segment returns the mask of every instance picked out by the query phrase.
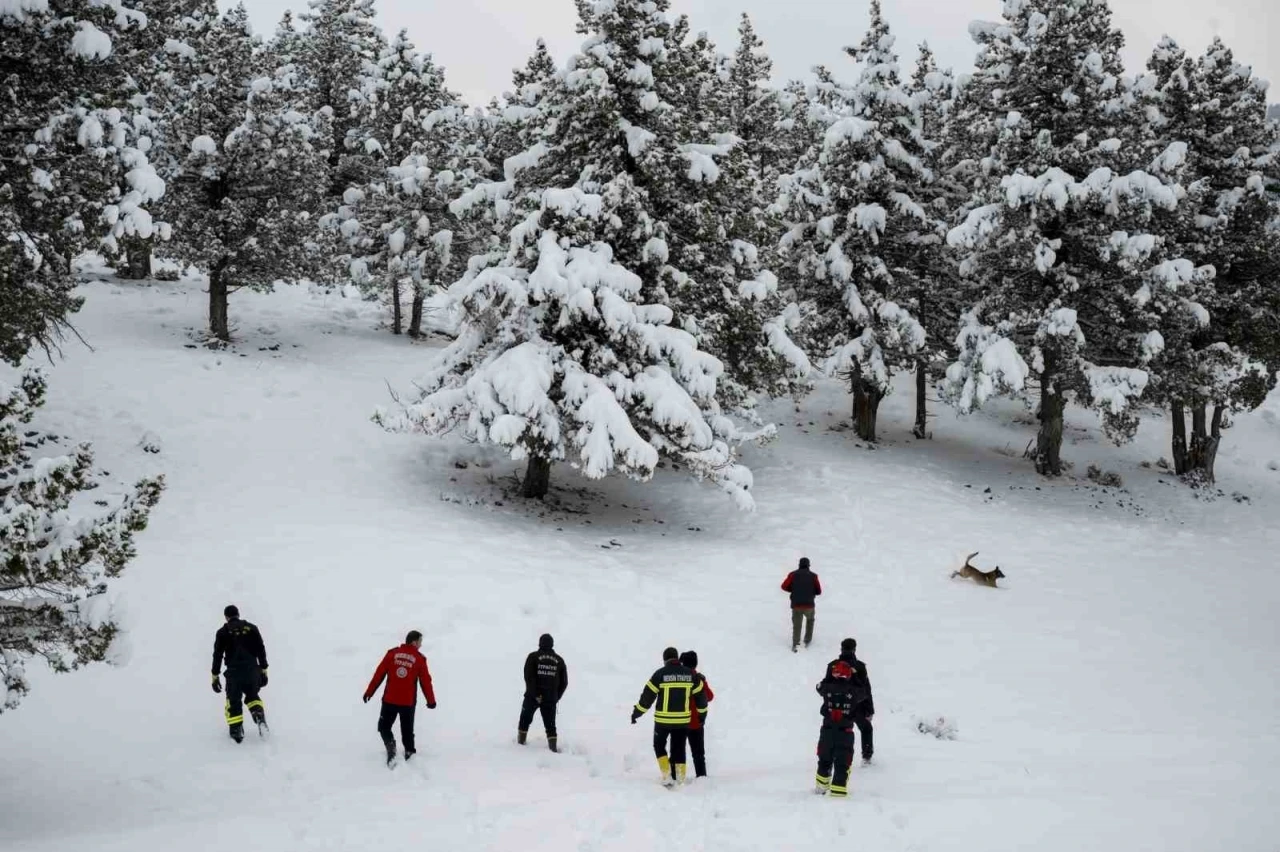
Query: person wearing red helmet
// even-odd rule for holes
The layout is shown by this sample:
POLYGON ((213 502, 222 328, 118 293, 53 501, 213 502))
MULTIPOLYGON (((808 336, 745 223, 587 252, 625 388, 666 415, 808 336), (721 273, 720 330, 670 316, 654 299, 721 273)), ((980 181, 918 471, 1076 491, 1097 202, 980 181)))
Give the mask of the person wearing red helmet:
POLYGON ((841 656, 829 664, 824 679, 816 688, 824 700, 820 710, 823 720, 817 751, 818 759, 815 792, 840 797, 848 796, 848 777, 854 754, 856 726, 862 734, 864 765, 871 760, 870 718, 874 711, 870 687, 865 666, 855 657, 856 641, 848 638, 841 645, 841 656))
POLYGON ((377 728, 385 746, 388 766, 394 767, 396 759, 396 743, 391 730, 398 717, 404 748, 404 756, 407 761, 415 754, 414 715, 418 687, 420 684, 429 710, 437 706, 426 658, 421 654, 422 634, 415 630, 407 634, 405 643, 387 651, 375 672, 363 696, 363 701, 367 704, 385 679, 387 683, 383 695, 382 707, 377 728))

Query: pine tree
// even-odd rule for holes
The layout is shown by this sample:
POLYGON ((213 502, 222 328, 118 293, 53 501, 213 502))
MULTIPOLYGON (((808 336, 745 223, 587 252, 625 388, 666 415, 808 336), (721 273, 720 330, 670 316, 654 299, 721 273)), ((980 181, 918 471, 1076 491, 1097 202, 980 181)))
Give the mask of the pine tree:
POLYGON ((307 26, 299 57, 299 80, 305 80, 313 99, 309 109, 318 111, 327 107, 332 111, 334 144, 327 157, 332 183, 328 193, 332 199, 339 199, 347 188, 364 186, 382 165, 361 144, 366 136, 361 127, 362 86, 368 79, 370 67, 375 65, 387 49, 386 39, 375 22, 374 0, 310 0, 309 11, 300 16, 307 26))
POLYGON ((111 660, 112 644, 121 630, 105 594, 109 580, 118 576, 135 554, 134 534, 144 529, 164 487, 163 477, 142 480, 119 498, 94 501, 105 509, 68 511, 73 498, 99 485, 94 478, 92 449, 85 443, 63 455, 35 458, 32 451, 57 439, 31 431, 28 425, 45 400, 46 383, 39 371, 28 371, 16 387, 0 380, 0 676, 6 689, 0 712, 16 708, 29 689, 24 662, 39 657, 56 671, 66 672, 92 662, 111 660))
POLYGON ((965 413, 999 392, 1023 393, 1032 373, 1039 388, 1036 469, 1044 475, 1060 475, 1064 409, 1071 398, 1099 409, 1109 435, 1118 441, 1131 436, 1137 425, 1133 404, 1150 382, 1148 368, 1160 349, 1158 330, 1167 315, 1189 310, 1188 301, 1204 280, 1159 237, 1161 218, 1173 214, 1184 191, 1179 183, 1187 146, 1176 142, 1149 163, 1137 147, 1124 144, 1125 130, 1140 122, 1122 78, 1121 34, 1111 26, 1110 10, 1103 0, 1016 0, 1006 3, 1003 23, 973 28, 983 46, 976 75, 961 97, 956 120, 968 137, 976 191, 966 222, 948 235, 953 244, 973 251, 963 265, 981 298, 966 315, 956 362, 948 369, 948 396, 965 413))
POLYGON ((5 117, 0 132, 0 330, 0 358, 16 362, 34 345, 52 352, 69 326, 69 316, 81 307, 72 266, 75 256, 88 249, 113 250, 120 239, 150 237, 156 228, 149 209, 165 188, 147 159, 146 120, 129 103, 132 88, 122 56, 127 56, 143 25, 143 16, 113 0, 67 0, 54 7, 42 3, 9 5, 3 17, 4 46, 0 75, 14 84, 6 87, 5 117))
POLYGON ((473 263, 467 275, 450 289, 450 300, 464 316, 461 333, 422 385, 422 397, 395 416, 382 415, 384 426, 438 434, 460 426, 473 438, 503 446, 528 463, 522 493, 535 498, 546 494, 553 461, 569 461, 591 479, 618 471, 643 481, 651 477, 662 456, 676 460, 697 476, 717 482, 744 507, 752 506, 750 473, 736 462, 733 445, 744 437, 721 412, 717 396, 723 364, 698 347, 696 336, 675 326, 664 274, 677 258, 668 247, 669 224, 659 216, 660 194, 686 180, 691 161, 679 151, 669 113, 655 88, 658 77, 676 72, 667 65, 670 30, 666 0, 618 0, 579 6, 588 41, 544 98, 538 140, 527 152, 507 160, 503 183, 479 187, 459 200, 454 209, 489 203, 509 225, 506 250, 496 263, 473 263))
POLYGON ((1280 235, 1271 225, 1280 208, 1264 191, 1274 134, 1266 119, 1265 86, 1217 39, 1197 62, 1168 38, 1156 47, 1148 64, 1149 74, 1140 83, 1146 96, 1148 147, 1157 151, 1181 139, 1189 146, 1186 170, 1195 187, 1169 235, 1179 252, 1196 266, 1213 272, 1213 282, 1197 299, 1203 310, 1161 328, 1164 346, 1159 359, 1160 376, 1149 399, 1171 408, 1172 454, 1176 473, 1198 482, 1213 482, 1217 451, 1229 412, 1255 409, 1275 386, 1275 372, 1280 366, 1280 293, 1274 283, 1280 276, 1280 235), (1191 412, 1192 432, 1187 435, 1186 416, 1191 412))
POLYGON ((378 65, 378 81, 365 87, 369 114, 360 127, 371 134, 362 144, 385 160, 384 170, 364 187, 347 191, 344 204, 329 223, 339 229, 350 251, 345 257, 353 278, 370 293, 388 293, 393 312, 393 333, 401 334, 401 288, 407 284, 412 294, 409 336, 421 337, 426 296, 460 279, 470 256, 465 224, 450 210, 450 203, 479 180, 478 168, 470 153, 465 108, 444 85, 443 71, 417 52, 403 31, 378 65))
POLYGON ((295 68, 287 65, 270 76, 259 76, 256 70, 262 62, 250 37, 246 13, 242 5, 226 13, 194 45, 204 69, 174 120, 174 145, 188 151, 166 201, 166 212, 175 229, 171 249, 177 257, 209 273, 210 331, 216 340, 229 341, 228 296, 241 288, 269 288, 277 281, 295 281, 306 276, 316 262, 316 220, 326 184, 328 151, 331 142, 327 111, 310 113, 305 89, 298 89, 295 68))
POLYGON ((952 135, 951 117, 956 95, 956 83, 950 71, 939 70, 933 53, 926 43, 920 47, 915 70, 906 91, 911 103, 914 141, 925 174, 914 194, 925 213, 915 233, 906 238, 913 249, 903 260, 912 273, 905 281, 905 302, 926 331, 926 341, 916 357, 916 409, 913 435, 918 438, 928 438, 928 393, 932 380, 941 378, 940 369, 955 355, 953 339, 967 295, 946 240, 947 229, 968 198, 964 185, 950 176, 949 146, 952 135))
POLYGON ((893 38, 876 2, 872 0, 870 29, 860 46, 847 51, 864 65, 858 82, 850 88, 819 77, 829 91, 819 112, 824 129, 822 141, 801 163, 795 174, 784 180, 780 205, 791 225, 783 245, 798 269, 798 294, 809 320, 805 338, 813 358, 821 360, 827 373, 843 375, 853 388, 855 429, 863 440, 876 441, 879 403, 890 390, 893 371, 913 363, 926 342, 925 330, 907 304, 914 286, 907 259, 915 250, 928 217, 915 196, 926 175, 913 134, 912 104, 900 82, 893 38))

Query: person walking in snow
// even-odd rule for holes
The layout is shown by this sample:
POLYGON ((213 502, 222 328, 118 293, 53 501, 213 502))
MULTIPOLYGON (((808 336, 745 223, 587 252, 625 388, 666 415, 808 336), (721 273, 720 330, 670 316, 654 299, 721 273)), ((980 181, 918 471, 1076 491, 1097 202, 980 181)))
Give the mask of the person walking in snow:
POLYGON ((789 592, 792 615, 792 653, 798 652, 800 646, 802 623, 804 627, 804 644, 807 648, 813 640, 816 598, 822 591, 818 575, 810 570, 810 560, 806 557, 800 559, 798 569, 787 575, 780 587, 784 591, 789 592))
POLYGON ((406 762, 416 753, 414 722, 417 688, 420 683, 428 709, 435 709, 437 705, 426 658, 421 654, 422 634, 415 629, 406 634, 405 643, 388 650, 376 670, 363 696, 363 701, 367 704, 385 679, 387 683, 384 693, 377 729, 385 746, 388 767, 395 765, 397 747, 391 728, 398 717, 406 762))
POLYGON ((557 752, 556 712, 558 703, 568 688, 567 667, 562 657, 554 651, 554 639, 549 633, 540 636, 538 649, 527 656, 524 667, 524 677, 525 691, 518 726, 517 742, 522 745, 526 744, 529 727, 536 712, 541 714, 550 751, 557 752))
POLYGON ((656 671, 646 683, 631 715, 633 726, 650 707, 654 707, 654 747, 663 785, 670 787, 686 779, 686 744, 689 726, 695 711, 705 721, 707 703, 704 686, 698 682, 694 672, 680 662, 678 649, 669 646, 663 653, 664 666, 656 671), (667 752, 668 740, 670 744, 670 757, 667 752))
POLYGON ((261 734, 266 734, 265 708, 258 691, 268 683, 268 664, 263 640, 259 629, 253 624, 241 619, 238 608, 234 605, 224 607, 225 624, 216 631, 212 663, 212 688, 215 693, 222 693, 223 687, 219 674, 225 660, 226 690, 225 715, 230 737, 238 744, 244 740, 244 709, 248 709, 261 734))
POLYGON ((834 797, 846 797, 848 793, 848 778, 854 752, 855 709, 861 700, 864 691, 857 681, 853 666, 841 658, 833 662, 823 683, 822 690, 824 699, 821 712, 823 719, 817 750, 818 758, 815 792, 822 795, 829 794, 834 797))
MULTIPOLYGON (((705 713, 693 713, 691 717, 687 735, 688 747, 695 769, 695 777, 701 778, 707 776, 705 752, 705 713)), ((703 673, 697 672, 698 658, 696 651, 688 650, 680 655, 680 663, 695 673, 695 688, 701 688, 707 704, 714 700, 714 693, 703 673)))
POLYGON ((856 657, 856 639, 847 638, 842 641, 840 657, 828 664, 824 678, 817 686, 817 690, 824 700, 824 713, 828 700, 828 694, 833 688, 845 689, 845 680, 834 673, 842 665, 847 666, 852 670, 851 690, 856 699, 848 714, 861 737, 861 749, 863 766, 870 764, 874 751, 872 718, 875 712, 871 686, 865 664, 856 657))

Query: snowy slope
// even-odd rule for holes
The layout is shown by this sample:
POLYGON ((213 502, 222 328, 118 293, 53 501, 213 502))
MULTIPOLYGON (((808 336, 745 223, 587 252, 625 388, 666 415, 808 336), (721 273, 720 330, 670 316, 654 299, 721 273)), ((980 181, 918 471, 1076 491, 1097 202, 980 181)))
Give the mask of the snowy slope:
POLYGON ((530 507, 503 497, 516 466, 473 447, 382 433, 367 416, 419 372, 431 348, 385 335, 365 304, 293 290, 235 297, 240 341, 232 353, 185 347, 205 308, 198 284, 92 284, 78 324, 95 351, 75 347, 53 371, 46 427, 93 440, 112 481, 162 470, 170 486, 118 591, 132 615, 129 665, 37 678, 24 706, 0 719, 0 850, 25 850, 555 850, 786 850, 826 845, 867 850, 1274 850, 1280 819, 1272 801, 1280 783, 1277 532, 1280 474, 1262 463, 1280 459, 1280 402, 1238 422, 1220 466, 1226 497, 1205 501, 1139 464, 1167 453, 1163 425, 1151 422, 1131 447, 1112 449, 1077 422, 1065 456, 1122 473, 1131 491, 1119 494, 1076 479, 1048 486, 1016 458, 1033 433, 1020 409, 962 421, 940 410, 931 443, 908 438, 910 395, 889 399, 883 448, 868 451, 839 425, 848 401, 838 388, 824 388, 800 407, 775 406, 782 439, 750 453, 760 511, 743 516, 719 493, 666 470, 652 486, 616 480, 589 485, 557 468, 559 507, 530 507), (709 725, 710 782, 672 793, 657 786, 647 718, 632 728, 627 714, 665 644, 696 648, 717 694, 709 725), (812 687, 845 634, 856 635, 877 691, 877 767, 855 770, 848 802, 811 796, 818 714, 812 687), (389 773, 380 762, 375 707, 359 700, 377 658, 410 628, 422 629, 441 706, 417 712, 422 763, 389 773), (272 663, 266 701, 274 737, 231 744, 207 678, 212 636, 229 601, 263 629, 272 663), (548 629, 571 666, 558 754, 513 745, 523 657, 548 629), (816 647, 793 657, 781 578, 805 554, 824 578, 816 647), (1010 576, 998 592, 947 578, 971 550, 1010 576), (941 741, 915 731, 916 717, 954 719, 959 738, 941 741))

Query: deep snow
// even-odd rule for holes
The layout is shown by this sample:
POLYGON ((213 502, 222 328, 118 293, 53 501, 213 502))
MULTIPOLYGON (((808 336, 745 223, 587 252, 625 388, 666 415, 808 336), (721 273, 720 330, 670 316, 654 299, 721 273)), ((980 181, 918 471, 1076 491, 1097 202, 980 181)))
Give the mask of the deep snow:
POLYGON ((0 720, 0 848, 7 850, 521 850, 781 850, 827 845, 866 850, 1275 850, 1280 822, 1273 798, 1280 787, 1277 530, 1280 401, 1237 422, 1220 461, 1224 496, 1207 501, 1138 463, 1167 454, 1164 424, 1150 421, 1132 446, 1108 447, 1086 415, 1073 421, 1066 453, 1078 476, 1091 461, 1124 475, 1129 492, 1101 489, 1081 478, 1046 484, 1018 458, 1034 429, 1014 404, 963 420, 940 408, 930 443, 908 438, 911 398, 905 387, 885 404, 882 448, 866 450, 841 426, 848 398, 832 385, 795 407, 775 404, 781 439, 745 454, 756 476, 757 514, 741 515, 720 492, 666 469, 651 485, 616 479, 591 484, 557 467, 558 507, 506 498, 516 465, 472 445, 383 433, 368 415, 422 371, 433 349, 376 330, 378 313, 360 302, 293 289, 234 298, 239 341, 231 352, 186 347, 205 314, 198 283, 92 283, 77 325, 95 351, 73 345, 54 369, 44 428, 93 442, 113 484, 163 471, 170 486, 116 591, 129 613, 131 660, 60 677, 33 669, 33 694, 0 720), (657 786, 647 718, 632 728, 627 715, 665 644, 696 648, 717 694, 709 724, 710 781, 671 793, 657 786), (846 634, 856 635, 876 688, 877 766, 855 770, 847 802, 811 795, 818 713, 812 686, 846 634), (380 655, 412 627, 422 630, 441 706, 417 711, 421 763, 389 772, 380 764, 375 707, 359 697, 380 655), (212 638, 229 601, 263 629, 272 666, 265 698, 274 736, 231 744, 207 678, 212 638), (522 660, 548 629, 569 663, 570 687, 561 711, 562 755, 547 753, 537 723, 527 749, 514 745, 522 660), (792 656, 782 577, 805 554, 823 578, 815 648, 792 656), (947 578, 971 551, 1009 575, 999 592, 947 578), (914 720, 944 715, 958 728, 953 742, 918 734, 914 720))

